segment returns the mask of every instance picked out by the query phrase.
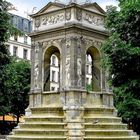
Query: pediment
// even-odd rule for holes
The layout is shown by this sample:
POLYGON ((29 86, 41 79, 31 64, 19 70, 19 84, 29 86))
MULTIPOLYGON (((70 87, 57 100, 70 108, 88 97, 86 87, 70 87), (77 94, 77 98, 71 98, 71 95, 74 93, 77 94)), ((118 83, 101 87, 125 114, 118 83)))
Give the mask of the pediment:
POLYGON ((105 12, 96 2, 94 3, 90 4, 92 3, 86 4, 83 5, 84 9, 94 12, 102 14, 105 14, 105 12))
POLYGON ((36 15, 46 13, 53 11, 59 10, 63 8, 64 6, 64 4, 58 3, 50 2, 45 6, 41 9, 41 10, 36 13, 36 15))

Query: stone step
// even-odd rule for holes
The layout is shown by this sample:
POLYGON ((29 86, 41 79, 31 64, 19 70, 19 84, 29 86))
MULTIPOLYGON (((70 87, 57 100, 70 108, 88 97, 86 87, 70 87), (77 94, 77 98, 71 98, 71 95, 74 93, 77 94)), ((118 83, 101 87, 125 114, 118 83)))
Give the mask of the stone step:
POLYGON ((34 129, 38 128, 41 129, 54 128, 64 128, 65 123, 57 123, 59 122, 55 123, 56 122, 53 123, 49 122, 51 123, 43 122, 29 122, 31 123, 27 122, 29 123, 23 123, 19 124, 20 128, 30 128, 34 129))
POLYGON ((63 136, 60 137, 61 136, 57 137, 59 136, 46 136, 48 137, 44 136, 40 135, 42 136, 17 136, 13 135, 15 136, 8 136, 8 140, 66 140, 66 138, 67 137, 63 136))
POLYGON ((97 116, 93 115, 95 116, 88 116, 86 117, 84 116, 85 123, 89 123, 89 122, 93 123, 97 122, 102 123, 121 123, 121 121, 122 119, 118 117, 111 117, 101 116, 97 116))
POLYGON ((98 137, 111 136, 109 137, 113 136, 111 137, 115 136, 113 137, 117 136, 115 137, 120 136, 132 136, 133 135, 133 131, 131 130, 94 130, 90 129, 92 130, 85 130, 85 136, 89 136, 98 137))
POLYGON ((51 136, 59 136, 57 137, 62 136, 64 136, 66 131, 62 129, 57 129, 59 130, 53 129, 55 130, 51 129, 46 130, 44 129, 16 129, 13 131, 16 136, 20 136, 18 135, 24 136, 22 135, 28 136, 26 135, 31 136, 48 136, 46 137, 51 136))
POLYGON ((86 106, 84 113, 85 118, 87 116, 93 116, 97 115, 98 116, 103 116, 101 117, 105 116, 109 116, 107 117, 111 116, 112 116, 112 117, 116 115, 115 112, 116 114, 115 109, 116 108, 103 107, 99 107, 89 108, 91 107, 87 108, 86 106))
POLYGON ((36 108, 31 108, 31 111, 33 115, 37 115, 41 116, 45 115, 50 116, 64 116, 64 112, 63 112, 62 108, 58 107, 38 107, 36 108))
POLYGON ((138 140, 140 139, 136 136, 123 136, 111 137, 105 136, 107 137, 99 137, 93 136, 91 137, 84 137, 84 140, 138 140))
POLYGON ((27 118, 25 118, 25 122, 63 122, 64 118, 63 116, 31 116, 27 118))
POLYGON ((87 129, 101 130, 105 129, 106 131, 106 129, 109 130, 117 130, 115 129, 120 130, 124 130, 122 129, 126 130, 127 129, 127 125, 126 124, 118 123, 100 123, 96 122, 98 123, 94 122, 92 123, 85 123, 85 129, 89 130, 87 129))

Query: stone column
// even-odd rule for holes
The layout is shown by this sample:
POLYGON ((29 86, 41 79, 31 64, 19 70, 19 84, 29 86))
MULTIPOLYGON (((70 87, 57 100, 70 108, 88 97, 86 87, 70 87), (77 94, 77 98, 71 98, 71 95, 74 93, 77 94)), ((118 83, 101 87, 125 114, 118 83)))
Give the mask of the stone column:
POLYGON ((86 57, 85 52, 84 43, 81 37, 74 36, 72 37, 68 36, 70 37, 67 37, 61 41, 62 51, 61 61, 60 68, 61 66, 60 71, 61 75, 60 76, 60 87, 61 87, 60 91, 66 90, 77 89, 81 90, 85 89, 85 73, 86 57))
POLYGON ((32 63, 31 72, 31 90, 29 98, 30 102, 30 106, 33 107, 37 106, 41 106, 41 100, 42 84, 42 60, 41 62, 42 58, 41 60, 42 54, 42 43, 38 42, 34 42, 36 43, 32 44, 31 53, 32 58, 31 63, 32 61, 31 65, 32 63))
POLYGON ((72 35, 74 36, 66 36, 66 38, 61 41, 62 52, 61 59, 61 63, 60 65, 61 69, 60 74, 61 72, 60 79, 60 87, 61 87, 60 91, 69 90, 84 90, 86 89, 85 84, 85 76, 86 78, 85 69, 86 61, 85 46, 84 39, 83 41, 82 37, 78 37, 77 35, 72 35))
POLYGON ((61 91, 61 100, 63 104, 63 108, 65 115, 66 121, 65 119, 66 125, 67 134, 66 132, 67 137, 67 140, 83 140, 84 134, 83 115, 84 111, 83 102, 84 95, 87 93, 83 90, 85 87, 85 64, 86 66, 85 59, 84 50, 82 44, 82 38, 75 36, 76 37, 72 36, 73 37, 69 37, 64 41, 63 39, 62 52, 62 75, 64 91, 61 91))

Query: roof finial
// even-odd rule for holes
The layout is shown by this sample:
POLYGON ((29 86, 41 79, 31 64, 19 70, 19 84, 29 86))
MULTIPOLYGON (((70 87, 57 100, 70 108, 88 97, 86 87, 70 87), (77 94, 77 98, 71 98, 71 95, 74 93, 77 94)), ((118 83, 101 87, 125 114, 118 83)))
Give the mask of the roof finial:
POLYGON ((86 3, 91 3, 91 0, 86 0, 85 4, 86 3))
POLYGON ((77 0, 70 0, 69 4, 73 3, 77 3, 77 0))
POLYGON ((54 0, 55 3, 60 3, 60 0, 54 0))

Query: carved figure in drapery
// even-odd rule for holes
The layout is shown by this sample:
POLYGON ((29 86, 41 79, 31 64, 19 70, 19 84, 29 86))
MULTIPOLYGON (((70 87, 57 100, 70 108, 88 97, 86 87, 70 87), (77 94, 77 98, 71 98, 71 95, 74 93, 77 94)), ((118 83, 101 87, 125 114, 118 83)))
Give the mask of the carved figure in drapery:
POLYGON ((38 43, 36 44, 35 45, 35 59, 34 72, 34 80, 35 88, 38 88, 39 84, 38 86, 39 72, 39 43, 38 43))
POLYGON ((67 55, 71 54, 70 53, 70 39, 67 39, 66 42, 66 47, 67 55))
POLYGON ((66 72, 66 86, 69 87, 70 85, 70 58, 66 58, 66 68, 65 66, 66 72))
POLYGON ((38 88, 38 83, 39 71, 38 64, 35 64, 35 73, 34 71, 35 75, 34 73, 35 80, 34 78, 35 84, 35 88, 38 88))
POLYGON ((80 86, 81 86, 82 81, 81 83, 82 79, 82 65, 81 58, 78 58, 77 61, 77 70, 78 80, 77 85, 80 86))

